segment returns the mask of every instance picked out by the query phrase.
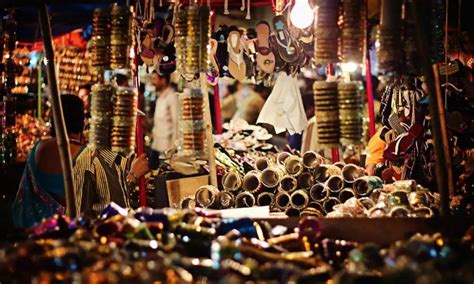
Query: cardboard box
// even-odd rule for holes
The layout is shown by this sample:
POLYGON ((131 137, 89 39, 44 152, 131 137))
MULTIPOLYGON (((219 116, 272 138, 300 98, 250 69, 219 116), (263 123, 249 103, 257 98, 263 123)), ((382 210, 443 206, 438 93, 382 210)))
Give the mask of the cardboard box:
POLYGON ((164 176, 158 176, 155 178, 156 206, 157 208, 174 207, 179 204, 182 199, 187 196, 194 196, 195 193, 200 186, 207 185, 209 184, 209 175, 198 175, 187 177, 174 178, 170 175, 164 176))

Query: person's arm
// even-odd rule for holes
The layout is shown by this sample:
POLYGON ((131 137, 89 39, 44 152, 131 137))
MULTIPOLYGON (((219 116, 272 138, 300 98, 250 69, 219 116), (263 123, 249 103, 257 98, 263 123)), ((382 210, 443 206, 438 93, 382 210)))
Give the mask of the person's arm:
POLYGON ((179 110, 179 100, 178 95, 174 92, 170 95, 169 102, 169 106, 171 117, 171 122, 172 132, 171 143, 173 146, 176 141, 178 137, 178 130, 179 110))
POLYGON ((141 155, 133 159, 131 163, 130 168, 126 177, 127 184, 128 184, 133 187, 137 184, 139 178, 145 174, 148 170, 149 170, 145 152, 141 154, 141 155))

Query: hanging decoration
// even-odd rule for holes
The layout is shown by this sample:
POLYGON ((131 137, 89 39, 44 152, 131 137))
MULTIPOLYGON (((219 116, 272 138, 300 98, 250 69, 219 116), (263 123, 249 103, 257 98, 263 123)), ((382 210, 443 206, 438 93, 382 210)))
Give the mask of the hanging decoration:
POLYGON ((175 28, 176 34, 175 45, 176 51, 177 71, 188 81, 194 80, 199 72, 207 72, 210 61, 209 55, 210 53, 210 47, 209 43, 210 37, 210 14, 209 7, 205 6, 191 5, 185 8, 177 10, 175 16, 175 28))
POLYGON ((206 137, 205 128, 203 101, 203 94, 199 88, 191 89, 186 88, 179 96, 181 108, 180 119, 180 129, 181 141, 180 154, 184 156, 191 156, 198 157, 203 156, 205 149, 205 141, 206 137))
POLYGON ((133 29, 132 13, 129 7, 114 5, 111 10, 111 16, 110 57, 110 69, 129 69, 131 66, 130 53, 134 44, 133 29))
POLYGON ((94 74, 100 74, 106 69, 110 66, 110 13, 108 9, 102 9, 98 8, 94 10, 93 17, 93 34, 90 43, 89 51, 91 64, 94 74))
POLYGON ((339 29, 338 25, 339 11, 339 1, 321 0, 318 3, 318 7, 315 12, 316 14, 315 18, 314 43, 315 52, 314 54, 316 63, 321 64, 335 63, 339 61, 338 52, 338 45, 339 29))
POLYGON ((382 4, 380 22, 377 33, 377 58, 379 70, 386 73, 400 72, 401 68, 402 51, 401 38, 401 14, 402 0, 383 0, 382 4))
POLYGON ((364 0, 345 0, 343 3, 343 12, 342 35, 341 52, 342 62, 347 63, 358 63, 362 62, 363 57, 365 22, 364 9, 364 0))
POLYGON ((314 99, 315 103, 316 135, 318 143, 321 147, 337 147, 339 144, 339 122, 337 82, 316 81, 313 85, 314 99))
POLYGON ((114 89, 112 85, 96 84, 91 88, 91 114, 89 136, 89 145, 96 148, 110 148, 110 136, 112 124, 112 112, 113 108, 112 103, 112 98, 114 93, 114 89))
POLYGON ((363 99, 363 92, 362 83, 357 81, 353 81, 351 82, 339 82, 338 87, 338 102, 339 116, 340 138, 341 145, 345 145, 360 144, 362 139, 363 129, 363 110, 364 106, 363 99))

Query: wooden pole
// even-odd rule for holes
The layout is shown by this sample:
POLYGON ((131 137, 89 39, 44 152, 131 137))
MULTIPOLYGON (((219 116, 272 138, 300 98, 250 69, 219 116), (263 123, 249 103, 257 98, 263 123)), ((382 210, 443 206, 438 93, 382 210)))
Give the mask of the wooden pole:
POLYGON ((42 119, 42 74, 42 67, 43 57, 40 53, 38 63, 38 69, 37 88, 37 115, 39 119, 42 119))
POLYGON ((423 73, 428 90, 429 102, 429 109, 431 121, 431 127, 434 144, 435 154, 435 167, 437 186, 441 201, 441 215, 446 216, 450 214, 449 203, 449 193, 454 191, 454 187, 451 164, 451 158, 449 150, 449 141, 448 141, 446 124, 440 86, 438 66, 431 63, 431 50, 429 34, 430 24, 429 18, 431 9, 430 5, 431 1, 415 0, 412 5, 415 20, 416 36, 421 62, 423 73))
POLYGON ((66 202, 66 213, 69 217, 74 218, 76 214, 76 205, 74 191, 74 183, 72 175, 72 165, 69 145, 69 141, 64 121, 63 112, 60 98, 55 66, 53 42, 52 42, 50 22, 46 4, 39 4, 39 16, 40 26, 43 37, 45 55, 47 71, 48 85, 50 93, 50 100, 52 107, 52 111, 54 122, 57 144, 58 144, 60 159, 64 181, 66 202))
POLYGON ((204 104, 205 119, 206 129, 206 135, 208 155, 208 161, 210 176, 210 181, 211 185, 218 187, 217 181, 217 177, 215 157, 213 137, 212 128, 212 124, 209 99, 207 83, 207 77, 205 72, 200 72, 200 79, 201 91, 203 96, 204 104))
MULTIPOLYGON (((132 75, 133 86, 137 91, 137 108, 141 111, 142 105, 143 94, 140 90, 139 74, 137 58, 138 54, 138 39, 135 40, 135 45, 133 48, 134 51, 132 75)), ((137 115, 136 124, 136 151, 137 157, 144 153, 143 128, 143 118, 141 115, 137 115)), ((146 186, 145 177, 141 176, 138 181, 139 193, 139 203, 140 207, 147 207, 146 192, 146 186)))

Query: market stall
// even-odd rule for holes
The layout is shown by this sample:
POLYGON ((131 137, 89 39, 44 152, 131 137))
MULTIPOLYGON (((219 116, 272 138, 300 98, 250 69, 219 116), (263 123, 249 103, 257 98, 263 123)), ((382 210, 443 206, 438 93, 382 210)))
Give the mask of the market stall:
MULTIPOLYGON (((147 0, 130 3, 101 4, 89 14, 90 32, 76 48, 53 41, 47 3, 38 3, 44 54, 45 70, 40 66, 33 72, 26 67, 27 47, 20 49, 15 45, 16 23, 14 9, 6 11, 3 20, 3 95, 1 165, 8 170, 17 158, 25 157, 38 139, 49 131, 41 112, 49 112, 54 121, 65 187, 65 214, 55 215, 29 228, 10 232, 9 241, 0 247, 0 282, 11 277, 19 281, 142 282, 258 281, 351 283, 355 281, 452 282, 472 281, 473 221, 472 62, 453 57, 448 43, 453 1, 278 0, 274 2, 256 1, 158 2, 147 0), (177 75, 178 133, 167 150, 159 153, 160 166, 139 177, 131 169, 151 143, 142 109, 147 104, 143 77, 177 75), (271 88, 252 123, 236 117, 222 125, 219 88, 227 79, 271 88), (72 163, 59 94, 77 93, 83 85, 92 85, 90 91, 85 153, 72 163), (15 100, 30 90, 37 90, 36 120, 24 114, 15 126, 15 100), (277 137, 303 134, 303 150, 276 146, 277 137), (308 116, 300 86, 305 85, 313 97, 314 113, 308 116), (48 92, 50 105, 41 104, 43 91, 48 92), (375 74, 380 80, 381 96, 376 95, 375 74), (380 100, 380 114, 374 110, 375 98, 380 100)), ((457 2, 459 25, 461 31, 461 4, 457 2)))

